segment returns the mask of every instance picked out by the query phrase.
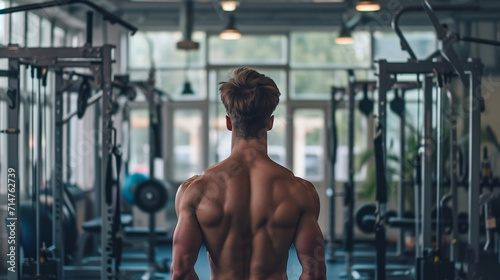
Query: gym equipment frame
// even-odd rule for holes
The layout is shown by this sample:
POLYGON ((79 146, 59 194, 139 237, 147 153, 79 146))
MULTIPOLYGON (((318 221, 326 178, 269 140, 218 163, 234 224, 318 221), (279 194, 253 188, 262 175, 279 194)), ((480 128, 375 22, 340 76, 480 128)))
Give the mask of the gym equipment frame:
MULTIPOLYGON (((471 59, 467 62, 461 62, 460 66, 468 76, 469 84, 469 165, 469 195, 468 206, 469 223, 468 242, 475 256, 474 262, 478 263, 479 247, 479 220, 474 217, 479 217, 479 188, 473 186, 479 186, 480 146, 480 105, 482 100, 481 93, 481 86, 482 64, 479 59, 471 59)), ((426 75, 423 83, 424 91, 424 151, 422 155, 422 190, 421 205, 416 204, 416 215, 421 212, 421 231, 418 221, 416 225, 417 237, 420 231, 422 235, 422 245, 417 242, 416 253, 416 258, 423 258, 424 250, 431 247, 432 226, 431 209, 431 192, 432 176, 431 171, 432 135, 432 92, 433 86, 432 77, 426 75)), ((382 125, 382 135, 386 136, 386 117, 387 105, 386 94, 394 81, 393 76, 400 74, 432 74, 436 72, 441 73, 456 73, 448 61, 435 62, 429 61, 411 61, 400 63, 390 63, 385 60, 381 60, 377 62, 378 84, 378 118, 382 125)), ((384 215, 384 206, 378 210, 384 215)), ((383 143, 384 151, 387 143, 383 143)))
MULTIPOLYGON (((62 127, 63 113, 63 99, 62 94, 66 86, 63 79, 61 69, 65 67, 83 67, 91 69, 96 79, 96 84, 100 86, 103 92, 102 97, 102 122, 101 143, 103 153, 109 153, 111 148, 111 129, 112 125, 111 114, 111 65, 112 61, 111 54, 113 46, 105 45, 101 47, 93 47, 87 46, 79 48, 20 48, 16 46, 10 46, 6 48, 0 48, 0 57, 9 59, 9 67, 8 71, 10 99, 11 103, 8 114, 8 128, 18 129, 19 99, 19 76, 20 64, 25 64, 34 67, 54 69, 56 74, 55 83, 56 88, 54 118, 56 125, 53 130, 53 137, 54 164, 52 172, 52 178, 54 202, 53 213, 54 220, 53 227, 53 239, 55 243, 57 263, 57 279, 64 279, 63 261, 64 257, 62 218, 62 193, 63 187, 62 161, 63 131, 62 127)), ((101 236, 101 248, 106 248, 109 238, 112 224, 111 219, 111 207, 102 203, 101 212, 103 219, 103 228, 101 236)), ((10 134, 7 139, 9 148, 8 155, 8 166, 17 170, 19 166, 18 155, 18 138, 16 134, 10 134)), ((105 251, 102 255, 102 263, 101 278, 105 279, 114 273, 113 260, 109 252, 105 251)), ((8 273, 8 280, 21 279, 20 270, 21 260, 16 258, 16 273, 8 273)), ((101 198, 106 197, 105 176, 106 172, 102 172, 101 180, 101 198)), ((107 156, 102 156, 102 167, 107 166, 107 156)), ((18 187, 14 195, 19 196, 18 187)), ((16 224, 16 231, 20 226, 16 224)), ((39 230, 35 233, 39 236, 39 230)), ((21 219, 18 214, 17 219, 21 219)), ((18 257, 20 252, 16 252, 18 257)))

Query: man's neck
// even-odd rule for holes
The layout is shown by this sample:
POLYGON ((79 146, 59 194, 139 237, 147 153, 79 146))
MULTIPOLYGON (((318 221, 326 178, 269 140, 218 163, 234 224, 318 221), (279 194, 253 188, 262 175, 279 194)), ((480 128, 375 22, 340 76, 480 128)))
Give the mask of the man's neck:
POLYGON ((231 154, 236 155, 238 154, 252 157, 268 157, 267 146, 267 133, 258 139, 247 139, 241 138, 237 136, 233 132, 231 142, 231 154))

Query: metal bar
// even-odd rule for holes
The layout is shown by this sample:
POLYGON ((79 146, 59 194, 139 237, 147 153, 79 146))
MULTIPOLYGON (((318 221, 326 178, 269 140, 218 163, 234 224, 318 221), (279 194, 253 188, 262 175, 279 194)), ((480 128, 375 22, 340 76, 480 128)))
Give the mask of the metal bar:
POLYGON ((376 253, 376 257, 375 280, 386 280, 386 238, 385 221, 387 197, 387 187, 385 163, 384 164, 386 152, 383 148, 383 139, 379 138, 382 136, 381 124, 379 123, 376 129, 374 140, 375 163, 376 171, 376 198, 377 204, 375 230, 376 253))
POLYGON ((347 271, 347 275, 348 279, 351 279, 352 267, 353 238, 354 230, 354 190, 354 128, 355 92, 356 83, 352 77, 350 77, 347 90, 348 106, 348 140, 348 172, 347 189, 344 189, 345 202, 347 202, 346 208, 345 225, 345 237, 349 240, 345 242, 345 249, 346 253, 345 258, 345 263, 347 271))
POLYGON ((87 11, 86 16, 86 45, 91 46, 92 46, 93 38, 93 12, 91 11, 87 11))
POLYGON ((101 248, 103 248, 101 259, 103 269, 101 273, 101 280, 114 279, 115 275, 115 271, 114 260, 112 256, 112 250, 109 246, 112 236, 111 237, 112 223, 112 207, 107 205, 105 200, 106 194, 106 169, 108 165, 108 156, 111 152, 112 147, 111 143, 112 141, 111 137, 112 119, 111 113, 112 109, 111 98, 112 91, 111 72, 111 56, 112 46, 108 45, 103 45, 101 54, 103 59, 102 65, 96 66, 95 70, 100 70, 102 77, 102 88, 103 92, 102 99, 102 117, 101 121, 102 129, 101 138, 102 136, 102 156, 101 160, 102 164, 101 171, 102 169, 100 186, 101 190, 101 216, 102 220, 101 241, 101 248))
MULTIPOLYGON (((89 98, 87 102, 87 106, 95 104, 102 96, 102 92, 98 93, 93 95, 93 96, 89 98)), ((65 115, 64 116, 61 122, 63 124, 68 123, 71 119, 73 117, 76 115, 77 115, 77 110, 74 110, 65 115)), ((68 97, 69 99, 69 96, 68 97)))
MULTIPOLYGON (((410 12, 422 11, 425 9, 421 4, 417 6, 409 6, 405 7, 398 12, 393 16, 392 23, 392 27, 399 38, 402 50, 406 50, 409 54, 412 60, 417 60, 417 58, 411 47, 404 36, 399 26, 399 20, 403 14, 410 12)), ((476 5, 433 5, 432 9, 435 11, 464 11, 479 10, 480 6, 476 5)))
POLYGON ((448 90, 449 108, 449 112, 450 112, 448 117, 450 129, 450 170, 451 168, 450 177, 450 188, 452 208, 452 214, 453 225, 451 238, 450 253, 450 261, 454 261, 457 260, 458 253, 458 249, 457 247, 458 243, 456 239, 458 238, 458 229, 457 220, 458 206, 457 177, 458 179, 457 170, 457 125, 455 103, 455 97, 453 93, 448 90))
POLYGON ((496 46, 500 46, 500 42, 498 41, 485 39, 468 37, 466 36, 459 36, 459 40, 464 41, 477 43, 491 45, 496 46))
MULTIPOLYGON (((378 106, 376 106, 378 109, 377 115, 379 123, 381 124, 381 130, 383 143, 383 150, 386 151, 385 146, 386 148, 386 128, 387 98, 386 96, 390 86, 389 82, 390 78, 389 65, 392 65, 392 63, 389 64, 386 60, 380 60, 377 65, 378 78, 377 82, 378 92, 378 106)), ((385 163, 385 156, 384 158, 384 165, 385 163)))
POLYGON ((329 196, 329 226, 328 257, 328 261, 331 262, 335 261, 335 249, 334 245, 335 237, 335 223, 336 221, 335 216, 336 184, 335 167, 337 151, 337 143, 336 114, 336 108, 337 104, 336 99, 337 88, 333 87, 331 89, 330 116, 330 126, 329 140, 330 171, 330 180, 329 184, 330 192, 327 192, 327 196, 329 196))
POLYGON ((36 183, 34 187, 35 189, 35 200, 36 210, 35 214, 36 224, 35 228, 36 232, 36 266, 37 276, 40 276, 40 250, 41 246, 40 241, 40 187, 42 185, 44 165, 42 155, 42 126, 43 124, 42 119, 43 117, 42 112, 41 85, 42 69, 37 67, 38 88, 37 95, 37 105, 38 121, 36 140, 36 149, 37 153, 36 160, 36 183))
MULTIPOLYGON (((71 173, 72 175, 71 165, 69 164, 71 156, 71 148, 70 150, 71 144, 71 125, 68 121, 68 123, 66 126, 66 163, 67 163, 65 167, 66 169, 66 182, 71 182, 71 173)), ((66 98, 66 113, 70 113, 71 107, 71 95, 67 93, 66 98)), ((57 92, 61 92, 62 95, 62 90, 58 90, 57 92)), ((59 121, 63 122, 62 120, 59 121)))
MULTIPOLYGON (((394 62, 387 63, 387 60, 380 60, 379 64, 383 61, 386 65, 386 74, 408 74, 429 73, 433 73, 435 68, 438 73, 454 73, 455 71, 453 67, 446 61, 418 61, 398 62, 394 63, 394 62)), ((467 71, 472 71, 475 67, 472 63, 465 61, 460 61, 459 64, 461 68, 467 71)))
POLYGON ((81 59, 88 58, 101 58, 100 51, 101 47, 91 47, 87 46, 76 48, 65 47, 57 48, 23 48, 16 45, 8 46, 9 47, 0 48, 0 57, 7 58, 42 58, 40 59, 51 57, 59 59, 64 58, 77 58, 81 59))
POLYGON ((79 3, 84 4, 91 7, 100 13, 104 16, 104 20, 108 20, 112 23, 117 23, 130 30, 132 35, 138 30, 135 26, 129 23, 121 18, 92 2, 88 0, 65 0, 61 1, 53 1, 38 3, 17 6, 4 9, 0 10, 0 14, 8 14, 17 12, 33 10, 66 5, 71 4, 75 4, 79 3))
MULTIPOLYGON (((20 169, 19 154, 19 134, 6 134, 7 154, 7 178, 14 180, 12 181, 7 180, 7 195, 5 197, 7 206, 13 207, 8 209, 6 221, 7 224, 8 236, 14 235, 15 237, 9 240, 14 240, 14 250, 11 251, 12 246, 10 246, 6 256, 10 262, 14 258, 13 266, 8 262, 7 280, 15 280, 20 279, 20 272, 22 261, 20 253, 20 222, 19 207, 20 193, 19 189, 22 182, 21 177, 19 173, 20 169), (14 198, 14 202, 12 204, 12 198, 14 198)), ((19 83, 19 61, 15 59, 8 59, 9 71, 17 74, 9 76, 8 83, 9 90, 13 91, 14 97, 8 107, 7 118, 7 127, 13 129, 19 129, 20 88, 19 83)))
POLYGON ((12 73, 11 71, 7 70, 0 70, 0 76, 5 77, 9 77, 11 75, 16 75, 16 73, 12 73))
POLYGON ((479 260, 479 218, 479 193, 480 157, 481 117, 481 87, 482 65, 478 59, 473 59, 472 64, 476 67, 470 72, 469 105, 469 187, 469 240, 468 240, 474 255, 474 261, 476 264, 479 260))
MULTIPOLYGON (((436 119, 437 123, 436 128, 437 135, 436 144, 436 151, 437 155, 436 162, 436 226, 436 250, 440 249, 441 239, 441 232, 440 228, 441 222, 441 213, 440 200, 442 195, 441 192, 441 185, 443 173, 442 160, 442 141, 443 143, 442 135, 443 127, 442 112, 444 112, 443 107, 443 96, 446 90, 444 83, 439 89, 439 91, 436 97, 436 119)), ((437 77, 438 79, 441 77, 437 77)))
MULTIPOLYGON (((54 162, 54 167, 52 171, 52 178, 54 203, 52 208, 54 220, 52 227, 53 229, 53 238, 57 252, 56 258, 58 259, 57 264, 57 279, 64 279, 64 272, 63 268, 65 258, 63 238, 64 236, 63 223, 63 219, 62 215, 63 211, 63 206, 62 202, 64 185, 63 172, 64 161, 63 160, 63 148, 64 144, 63 135, 63 129, 62 125, 57 125, 62 120, 63 114, 63 93, 59 90, 65 85, 61 71, 57 71, 55 74, 55 82, 56 94, 54 94, 55 104, 53 112, 53 117, 55 125, 53 139, 54 162)), ((69 157, 67 163, 69 168, 69 157)))
MULTIPOLYGON (((406 163, 405 159, 406 129, 405 102, 405 89, 399 89, 400 94, 403 101, 403 109, 400 115, 400 152, 399 150, 400 156, 399 176, 398 189, 398 200, 397 204, 398 210, 398 214, 401 218, 405 210, 405 206, 406 188, 405 179, 406 163)), ((397 250, 397 254, 403 254, 404 249, 405 245, 405 229, 399 229, 398 237, 397 250)), ((397 94, 398 90, 395 90, 395 94, 397 94)))
POLYGON ((423 85, 424 87, 424 118, 423 137, 424 151, 422 155, 422 192, 421 201, 422 239, 422 249, 425 250, 431 247, 432 225, 431 209, 432 192, 432 97, 433 81, 432 76, 425 76, 423 85))

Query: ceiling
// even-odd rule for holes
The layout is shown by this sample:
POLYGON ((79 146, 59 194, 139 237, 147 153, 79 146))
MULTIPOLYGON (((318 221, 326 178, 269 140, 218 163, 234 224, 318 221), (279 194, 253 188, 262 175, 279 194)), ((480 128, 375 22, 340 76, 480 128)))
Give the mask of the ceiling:
MULTIPOLYGON (((234 13, 236 21, 236 27, 242 32, 273 32, 285 30, 310 29, 327 29, 338 28, 341 22, 358 23, 357 28, 376 27, 390 27, 392 16, 405 6, 422 6, 422 0, 378 0, 382 8, 379 12, 363 13, 362 17, 354 8, 356 0, 240 0, 240 4, 234 13)), ((186 0, 91 0, 136 26, 141 30, 180 30, 180 14, 181 2, 186 0)), ((465 19, 473 20, 482 19, 490 19, 500 22, 500 0, 428 0, 433 6, 444 5, 464 5, 476 4, 482 7, 482 11, 477 11, 438 13, 440 20, 445 21, 465 19)), ((227 22, 229 13, 221 11, 219 0, 192 0, 194 4, 194 30, 219 32, 227 22)), ((406 13, 401 22, 406 25, 430 25, 426 15, 424 12, 406 13)), ((81 19, 81 23, 85 22, 85 13, 90 7, 83 5, 69 5, 64 8, 71 17, 81 19)), ((17 0, 23 2, 40 3, 40 0, 17 0)))
MULTIPOLYGON (((237 28, 243 31, 270 31, 295 29, 328 28, 340 25, 341 19, 348 20, 356 15, 354 7, 357 0, 241 0, 235 14, 237 28)), ((128 21, 136 25, 141 29, 179 30, 180 0, 160 1, 132 0, 103 0, 101 1, 112 5, 114 9, 128 21)), ((194 30, 219 31, 223 27, 228 17, 228 13, 221 10, 218 0, 196 0, 194 4, 194 30)), ((364 14, 364 22, 371 22, 379 26, 390 26, 390 21, 393 15, 402 8, 409 5, 421 5, 421 0, 378 0, 382 8, 380 12, 364 14)), ((500 0, 431 0, 432 5, 458 5, 479 3, 485 9, 480 13, 468 12, 466 16, 482 18, 488 17, 500 19, 500 0)), ((427 24, 428 21, 422 21, 422 17, 427 17, 422 11, 406 17, 408 24, 427 24)), ((465 17, 464 13, 458 15, 454 13, 458 18, 465 17)), ((444 18, 451 14, 443 14, 444 18)))

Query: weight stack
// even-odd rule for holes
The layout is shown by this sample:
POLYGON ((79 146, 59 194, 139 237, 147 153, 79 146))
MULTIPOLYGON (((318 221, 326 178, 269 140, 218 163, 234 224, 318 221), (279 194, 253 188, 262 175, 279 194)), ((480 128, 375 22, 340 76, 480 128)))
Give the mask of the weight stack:
POLYGON ((8 244, 7 243, 7 230, 6 225, 7 209, 6 205, 1 205, 0 208, 0 219, 1 223, 0 230, 0 276, 5 276, 7 273, 7 259, 6 261, 7 248, 8 244))

